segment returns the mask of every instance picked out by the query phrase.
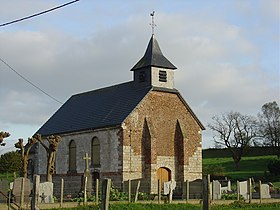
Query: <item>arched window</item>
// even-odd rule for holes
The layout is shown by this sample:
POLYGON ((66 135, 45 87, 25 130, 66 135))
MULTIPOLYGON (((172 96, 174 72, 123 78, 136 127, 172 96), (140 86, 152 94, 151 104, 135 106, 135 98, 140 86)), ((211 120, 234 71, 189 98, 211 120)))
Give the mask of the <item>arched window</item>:
POLYGON ((91 145, 91 165, 94 167, 100 167, 100 142, 98 138, 96 137, 95 136, 92 140, 91 145))
POLYGON ((76 172, 76 144, 74 140, 71 140, 69 144, 69 170, 70 174, 72 172, 76 172))

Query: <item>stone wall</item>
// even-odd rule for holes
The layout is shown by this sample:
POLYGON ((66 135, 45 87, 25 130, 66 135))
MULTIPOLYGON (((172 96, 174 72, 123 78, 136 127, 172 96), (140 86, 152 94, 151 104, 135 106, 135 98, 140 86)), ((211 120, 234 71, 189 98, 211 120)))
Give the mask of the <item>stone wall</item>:
MULTIPOLYGON (((120 128, 114 128, 110 129, 97 130, 88 132, 78 132, 65 135, 61 135, 62 139, 58 147, 58 150, 56 154, 56 174, 65 174, 69 173, 69 145, 70 141, 74 140, 76 144, 76 173, 83 173, 85 169, 85 162, 83 158, 87 152, 91 157, 91 143, 93 138, 96 137, 100 140, 100 163, 101 167, 95 168, 89 164, 91 171, 96 171, 105 176, 110 173, 118 173, 122 167, 120 163, 119 154, 119 148, 120 144, 118 134, 120 128)), ((37 149, 36 155, 35 155, 38 161, 36 161, 37 170, 36 173, 41 174, 46 174, 46 166, 47 162, 45 150, 40 144, 37 149)))

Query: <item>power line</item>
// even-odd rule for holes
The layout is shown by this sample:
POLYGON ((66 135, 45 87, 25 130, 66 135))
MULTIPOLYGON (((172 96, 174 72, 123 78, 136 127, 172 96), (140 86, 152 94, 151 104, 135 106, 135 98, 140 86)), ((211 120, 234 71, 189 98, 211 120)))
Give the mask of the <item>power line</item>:
POLYGON ((54 97, 49 94, 36 85, 32 82, 26 78, 18 72, 13 68, 6 62, 1 58, 0 57, 0 61, 4 63, 8 68, 14 72, 20 77, 28 83, 40 91, 44 94, 46 95, 55 101, 61 104, 63 103, 61 102, 54 97))
POLYGON ((27 19, 28 19, 44 14, 50 12, 54 10, 59 9, 63 7, 67 6, 71 4, 79 1, 80 0, 75 0, 70 2, 69 2, 59 6, 43 11, 29 16, 22 18, 16 20, 1 24, 0 27, 6 26, 11 24, 26 20, 27 19))

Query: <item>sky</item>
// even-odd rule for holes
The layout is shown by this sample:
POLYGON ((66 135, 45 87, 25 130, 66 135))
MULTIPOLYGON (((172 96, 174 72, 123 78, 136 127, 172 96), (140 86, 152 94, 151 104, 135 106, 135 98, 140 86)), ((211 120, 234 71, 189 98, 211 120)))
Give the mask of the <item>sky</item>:
MULTIPOLYGON (((203 132, 203 148, 213 147, 213 134, 206 125, 212 122, 212 116, 236 110, 242 114, 257 116, 263 104, 274 101, 280 104, 280 57, 279 53, 280 21, 280 0, 171 0, 143 0, 139 1, 119 0, 92 1, 82 0, 62 8, 21 22, 0 27, 0 58, 7 63, 0 62, 0 131, 9 131, 12 135, 5 140, 6 146, 0 148, 0 154, 11 150, 18 138, 23 138, 25 142, 52 116, 71 95, 129 81, 133 78, 130 70, 144 54, 151 35, 151 12, 155 10, 155 36, 164 55, 178 68, 175 73, 175 86, 206 128, 203 132), (53 99, 35 88, 10 69, 6 64, 51 96, 53 99)), ((8 1, 0 0, 0 25, 18 19, 61 5, 71 0, 18 0, 8 1)))

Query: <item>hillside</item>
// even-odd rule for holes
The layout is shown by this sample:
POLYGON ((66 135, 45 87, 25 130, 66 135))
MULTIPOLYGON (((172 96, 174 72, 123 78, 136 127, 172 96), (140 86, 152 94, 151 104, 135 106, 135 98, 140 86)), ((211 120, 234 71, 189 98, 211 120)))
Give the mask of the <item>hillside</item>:
POLYGON ((267 169, 267 165, 270 160, 277 157, 273 154, 273 150, 270 148, 261 148, 252 148, 252 152, 241 159, 240 166, 240 171, 235 170, 234 162, 233 161, 228 150, 226 149, 211 149, 203 150, 203 168, 214 166, 219 166, 223 167, 225 176, 232 180, 237 180, 242 181, 252 177, 255 181, 260 180, 267 182, 274 182, 272 183, 280 188, 280 178, 273 178, 268 175, 267 169))

